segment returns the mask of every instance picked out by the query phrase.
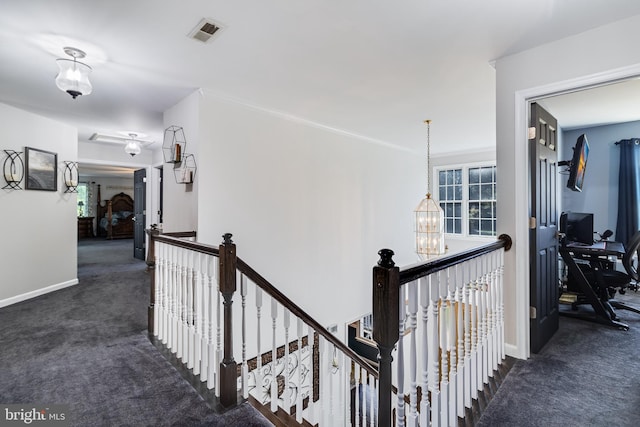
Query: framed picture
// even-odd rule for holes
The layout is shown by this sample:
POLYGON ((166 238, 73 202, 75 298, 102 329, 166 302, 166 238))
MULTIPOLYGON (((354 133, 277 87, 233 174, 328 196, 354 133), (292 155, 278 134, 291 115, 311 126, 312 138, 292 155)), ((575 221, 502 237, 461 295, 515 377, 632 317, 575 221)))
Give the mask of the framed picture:
POLYGON ((57 153, 50 152, 29 147, 25 147, 26 169, 25 189, 30 190, 57 191, 57 153))

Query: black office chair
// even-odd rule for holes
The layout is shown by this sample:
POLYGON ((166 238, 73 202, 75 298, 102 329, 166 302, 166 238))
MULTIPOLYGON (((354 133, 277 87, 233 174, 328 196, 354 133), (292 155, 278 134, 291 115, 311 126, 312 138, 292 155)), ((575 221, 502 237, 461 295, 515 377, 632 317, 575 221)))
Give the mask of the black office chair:
POLYGON ((589 268, 583 269, 585 276, 609 312, 613 320, 618 319, 612 308, 625 309, 640 314, 640 309, 628 305, 622 302, 618 301, 612 299, 617 292, 624 294, 627 289, 637 289, 640 278, 638 271, 638 258, 640 254, 640 231, 637 231, 628 242, 622 262, 626 272, 620 272, 608 265, 608 261, 604 260, 600 263, 591 263, 589 268))

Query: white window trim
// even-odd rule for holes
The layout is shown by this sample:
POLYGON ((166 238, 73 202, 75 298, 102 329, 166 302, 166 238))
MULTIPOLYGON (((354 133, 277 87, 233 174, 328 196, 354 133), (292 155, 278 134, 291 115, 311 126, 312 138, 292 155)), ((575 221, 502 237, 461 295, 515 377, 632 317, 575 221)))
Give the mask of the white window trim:
POLYGON ((485 161, 481 162, 477 162, 454 164, 450 164, 434 166, 432 170, 432 182, 436 184, 432 186, 435 198, 440 204, 439 193, 439 172, 445 170, 462 169, 462 185, 463 189, 462 206, 462 226, 460 234, 452 233, 445 233, 445 239, 472 241, 479 241, 483 242, 489 240, 495 240, 496 236, 469 235, 468 230, 468 217, 469 201, 468 190, 469 186, 468 179, 468 171, 470 168, 485 167, 496 167, 496 176, 498 172, 495 161, 485 161))

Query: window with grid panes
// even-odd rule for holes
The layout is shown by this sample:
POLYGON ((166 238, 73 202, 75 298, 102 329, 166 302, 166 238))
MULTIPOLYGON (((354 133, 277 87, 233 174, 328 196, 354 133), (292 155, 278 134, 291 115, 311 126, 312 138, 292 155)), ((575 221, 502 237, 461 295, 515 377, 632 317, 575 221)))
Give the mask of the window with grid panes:
POLYGON ((483 165, 481 166, 470 166, 448 167, 436 170, 438 182, 438 200, 444 212, 445 222, 445 233, 452 234, 474 236, 495 236, 496 232, 496 165, 483 165))
POLYGON ((487 167, 474 167, 468 169, 468 212, 469 216, 468 225, 468 235, 495 236, 496 232, 496 166, 489 166, 487 167))
POLYGON ((463 194, 462 169, 447 169, 439 171, 438 175, 439 189, 439 202, 444 212, 445 226, 445 232, 448 233, 460 234, 462 231, 462 204, 463 194))
POLYGON ((89 212, 88 191, 88 183, 79 183, 77 187, 77 211, 78 217, 84 216, 88 216, 89 212))

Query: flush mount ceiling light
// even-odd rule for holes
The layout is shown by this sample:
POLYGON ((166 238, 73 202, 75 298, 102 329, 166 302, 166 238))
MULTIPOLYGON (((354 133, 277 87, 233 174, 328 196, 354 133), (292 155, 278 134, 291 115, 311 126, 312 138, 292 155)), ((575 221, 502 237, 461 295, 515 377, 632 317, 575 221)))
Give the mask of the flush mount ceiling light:
POLYGON ((64 47, 64 52, 74 59, 67 59, 61 58, 56 60, 59 68, 59 72, 56 78, 56 84, 59 89, 71 95, 74 99, 81 95, 89 95, 92 91, 92 86, 89 80, 89 75, 91 72, 91 67, 81 62, 76 61, 78 58, 82 59, 87 55, 81 50, 71 47, 64 47))
POLYGON ((138 135, 134 133, 130 133, 129 135, 131 138, 125 147, 125 152, 129 154, 133 157, 141 152, 141 148, 139 142, 135 139, 138 135))

